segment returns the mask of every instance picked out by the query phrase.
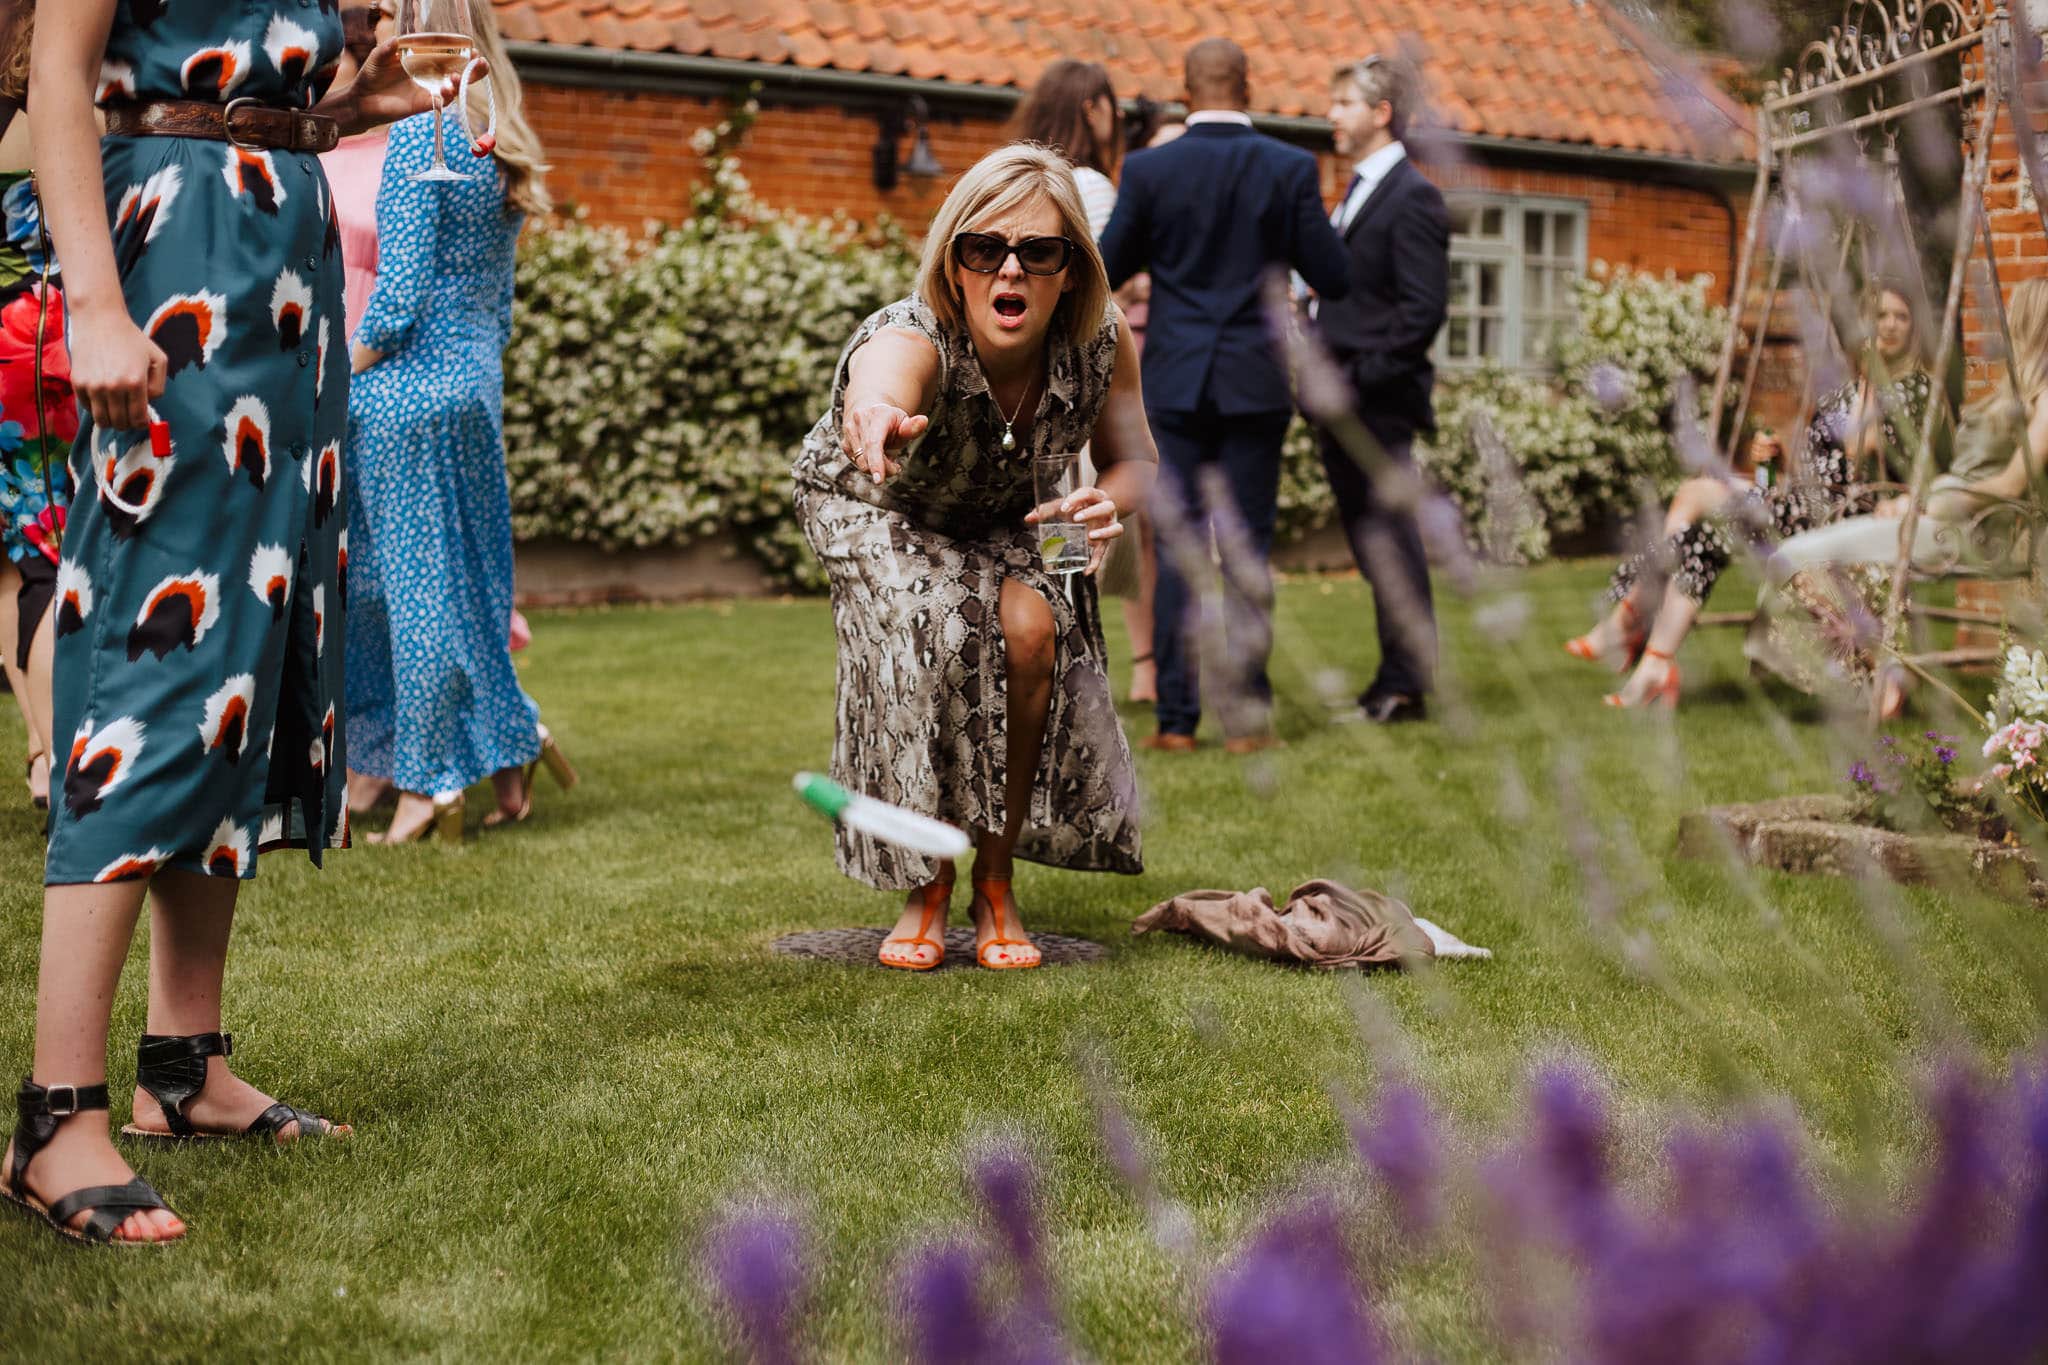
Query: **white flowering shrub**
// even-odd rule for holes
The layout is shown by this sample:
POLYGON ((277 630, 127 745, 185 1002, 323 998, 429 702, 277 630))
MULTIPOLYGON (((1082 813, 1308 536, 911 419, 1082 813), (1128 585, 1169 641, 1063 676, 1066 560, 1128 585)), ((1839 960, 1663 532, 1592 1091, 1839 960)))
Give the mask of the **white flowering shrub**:
POLYGON ((1528 563, 1547 557, 1552 540, 1626 522, 1646 488, 1667 494, 1681 475, 1674 431, 1699 423, 1726 321, 1725 310, 1707 305, 1707 276, 1682 282, 1597 263, 1575 289, 1579 326, 1559 340, 1556 375, 1546 378, 1489 368, 1442 383, 1437 391, 1438 436, 1417 446, 1418 460, 1463 512, 1472 545, 1493 557, 1528 563))
POLYGON ((818 587, 822 578, 793 521, 789 465, 804 435, 826 408, 838 353, 863 317, 909 291, 915 263, 899 231, 886 222, 864 233, 845 219, 815 220, 770 212, 753 200, 731 149, 752 119, 751 102, 698 138, 707 171, 686 222, 635 237, 579 219, 530 234, 521 247, 512 339, 505 355, 505 429, 516 537, 559 538, 609 548, 657 546, 726 534, 784 584, 818 587))

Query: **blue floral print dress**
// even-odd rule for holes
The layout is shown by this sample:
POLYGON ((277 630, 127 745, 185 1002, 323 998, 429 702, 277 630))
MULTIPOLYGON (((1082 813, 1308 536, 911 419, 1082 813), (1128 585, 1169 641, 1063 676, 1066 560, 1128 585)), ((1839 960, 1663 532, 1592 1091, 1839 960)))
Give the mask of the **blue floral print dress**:
POLYGON ((350 398, 351 523, 356 532, 355 601, 347 641, 352 766, 361 773, 390 778, 404 791, 433 795, 459 790, 500 769, 528 764, 540 751, 537 707, 519 686, 507 644, 513 595, 513 540, 502 425, 502 355, 510 335, 519 216, 509 210, 496 158, 463 159, 467 182, 415 182, 410 177, 430 164, 432 116, 420 115, 392 126, 377 206, 379 276, 354 341, 385 356, 357 377, 350 398))
MULTIPOLYGON (((146 430, 101 430, 84 420, 70 460, 76 495, 66 531, 56 593, 55 720, 63 767, 50 817, 46 882, 68 884, 141 878, 165 867, 227 877, 252 877, 258 850, 289 845, 319 851, 347 843, 341 702, 346 541, 342 454, 349 374, 343 336, 342 259, 327 185, 316 156, 201 139, 108 137, 102 141, 108 221, 129 314, 167 356, 167 387, 152 409, 168 441, 146 430)), ((119 0, 102 65, 99 100, 251 98, 285 108, 311 105, 310 75, 339 54, 342 28, 331 0, 225 4, 119 0)))

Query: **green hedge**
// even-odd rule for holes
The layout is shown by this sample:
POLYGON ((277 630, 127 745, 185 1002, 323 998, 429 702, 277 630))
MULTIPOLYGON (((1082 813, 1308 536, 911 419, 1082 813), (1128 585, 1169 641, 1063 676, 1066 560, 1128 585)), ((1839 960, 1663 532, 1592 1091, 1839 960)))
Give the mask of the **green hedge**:
POLYGON ((900 231, 886 222, 865 232, 843 219, 818 221, 767 213, 754 204, 730 150, 752 118, 745 105, 700 144, 711 172, 687 222, 639 236, 577 220, 528 233, 520 252, 512 339, 505 356, 505 426, 516 537, 560 538, 610 549, 664 545, 725 534, 786 585, 819 587, 822 576, 793 522, 789 466, 795 450, 828 401, 836 357, 862 318, 910 290, 915 261, 900 231))
MULTIPOLYGON (((823 580, 792 519, 789 462, 826 404, 838 353, 862 317, 911 289, 915 258, 901 229, 886 221, 864 229, 843 218, 815 220, 771 212, 753 200, 733 152, 755 114, 751 101, 698 139, 708 172, 686 222, 633 235, 576 218, 529 232, 521 245, 512 338, 505 357, 505 425, 516 537, 565 539, 608 549, 669 545, 724 535, 785 585, 816 589, 823 580)), ((1586 327, 1561 348, 1558 382, 1492 372, 1439 386, 1442 435, 1419 456, 1464 512, 1476 543, 1503 558, 1541 559, 1552 538, 1626 516, 1643 486, 1666 487, 1676 472, 1665 427, 1683 375, 1703 373, 1721 322, 1704 304, 1704 283, 1679 284, 1616 271, 1583 282, 1578 303, 1586 327)), ((1309 431, 1298 423, 1287 439, 1280 495, 1280 540, 1288 541, 1330 521, 1330 496, 1309 431)))

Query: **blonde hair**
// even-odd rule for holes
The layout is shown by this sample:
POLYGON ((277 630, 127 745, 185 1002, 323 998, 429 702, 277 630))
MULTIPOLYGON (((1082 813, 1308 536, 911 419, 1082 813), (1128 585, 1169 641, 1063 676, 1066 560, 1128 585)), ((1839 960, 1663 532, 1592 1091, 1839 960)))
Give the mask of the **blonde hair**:
POLYGON ((2008 361, 2015 386, 2029 410, 2048 388, 2048 278, 2022 281, 2015 289, 2008 310, 2008 326, 2012 349, 2008 361))
POLYGON ((1110 297, 1105 265, 1088 227, 1087 218, 1070 165, 1057 151, 1033 143, 1015 143, 990 152, 961 176, 935 214, 926 237, 917 276, 917 292, 943 326, 965 328, 964 300, 957 281, 953 239, 960 232, 976 230, 974 225, 1040 199, 1052 205, 1062 219, 1062 233, 1075 247, 1066 271, 1073 272, 1074 287, 1064 293, 1055 314, 1076 344, 1085 342, 1101 326, 1110 297))
MULTIPOLYGON (((466 0, 477 50, 488 61, 497 115, 496 144, 493 155, 504 173, 507 208, 531 216, 546 215, 554 205, 543 180, 548 169, 541 143, 525 117, 522 83, 500 37, 491 0, 466 0)), ((482 128, 489 116, 488 99, 478 85, 472 85, 467 108, 473 127, 482 128)))

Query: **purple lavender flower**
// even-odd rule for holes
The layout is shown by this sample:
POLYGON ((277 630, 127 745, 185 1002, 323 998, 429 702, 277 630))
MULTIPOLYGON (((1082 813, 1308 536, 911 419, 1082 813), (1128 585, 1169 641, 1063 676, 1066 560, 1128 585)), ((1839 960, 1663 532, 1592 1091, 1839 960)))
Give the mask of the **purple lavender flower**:
POLYGON ((794 1321, 804 1289, 802 1262, 803 1231, 790 1215, 770 1212, 748 1212, 731 1217, 709 1240, 708 1257, 711 1274, 746 1338, 751 1359, 764 1365, 789 1365, 797 1359, 794 1321))
POLYGON ((1250 1248, 1218 1274, 1211 1286, 1208 1307, 1217 1365, 1262 1365, 1279 1360, 1291 1365, 1370 1365, 1381 1358, 1381 1347, 1350 1265, 1337 1217, 1328 1206, 1316 1205, 1279 1216, 1261 1232, 1250 1248))
POLYGON ((925 1249, 912 1258, 904 1275, 902 1296, 910 1331, 911 1355, 923 1365, 979 1365, 995 1356, 995 1328, 981 1295, 981 1266, 978 1256, 962 1245, 949 1245, 925 1249))
POLYGON ((1593 366, 1586 375, 1585 384, 1587 391, 1599 405, 1611 413, 1623 407, 1629 399, 1633 386, 1628 374, 1611 361, 1601 361, 1593 366))
POLYGON ((1028 1163, 1017 1149, 1005 1145, 989 1153, 978 1162, 973 1171, 974 1182, 985 1206, 993 1217, 1006 1249, 1020 1268, 1038 1266, 1038 1233, 1033 1207, 1033 1180, 1028 1163))
POLYGON ((1599 1244, 1611 1229, 1612 1211, 1606 1156, 1607 1134, 1604 1104, 1588 1080, 1574 1068, 1552 1065, 1537 1075, 1532 1092, 1532 1133, 1527 1141, 1534 1170, 1571 1245, 1582 1255, 1597 1255, 1599 1244))
POLYGON ((1427 1238, 1436 1228, 1439 1219, 1440 1143, 1433 1114, 1421 1093, 1409 1084, 1394 1084, 1384 1087, 1371 1116, 1350 1126, 1354 1145, 1367 1165, 1383 1182, 1403 1230, 1412 1237, 1427 1238))
POLYGON ((1939 745, 1934 749, 1934 754, 1939 763, 1944 766, 1948 766, 1954 763, 1958 755, 1958 750, 1954 747, 1947 745, 1939 745))
POLYGON ((1847 780, 1853 784, 1875 788, 1876 778, 1874 774, 1863 760, 1857 759, 1848 771, 1847 780))

